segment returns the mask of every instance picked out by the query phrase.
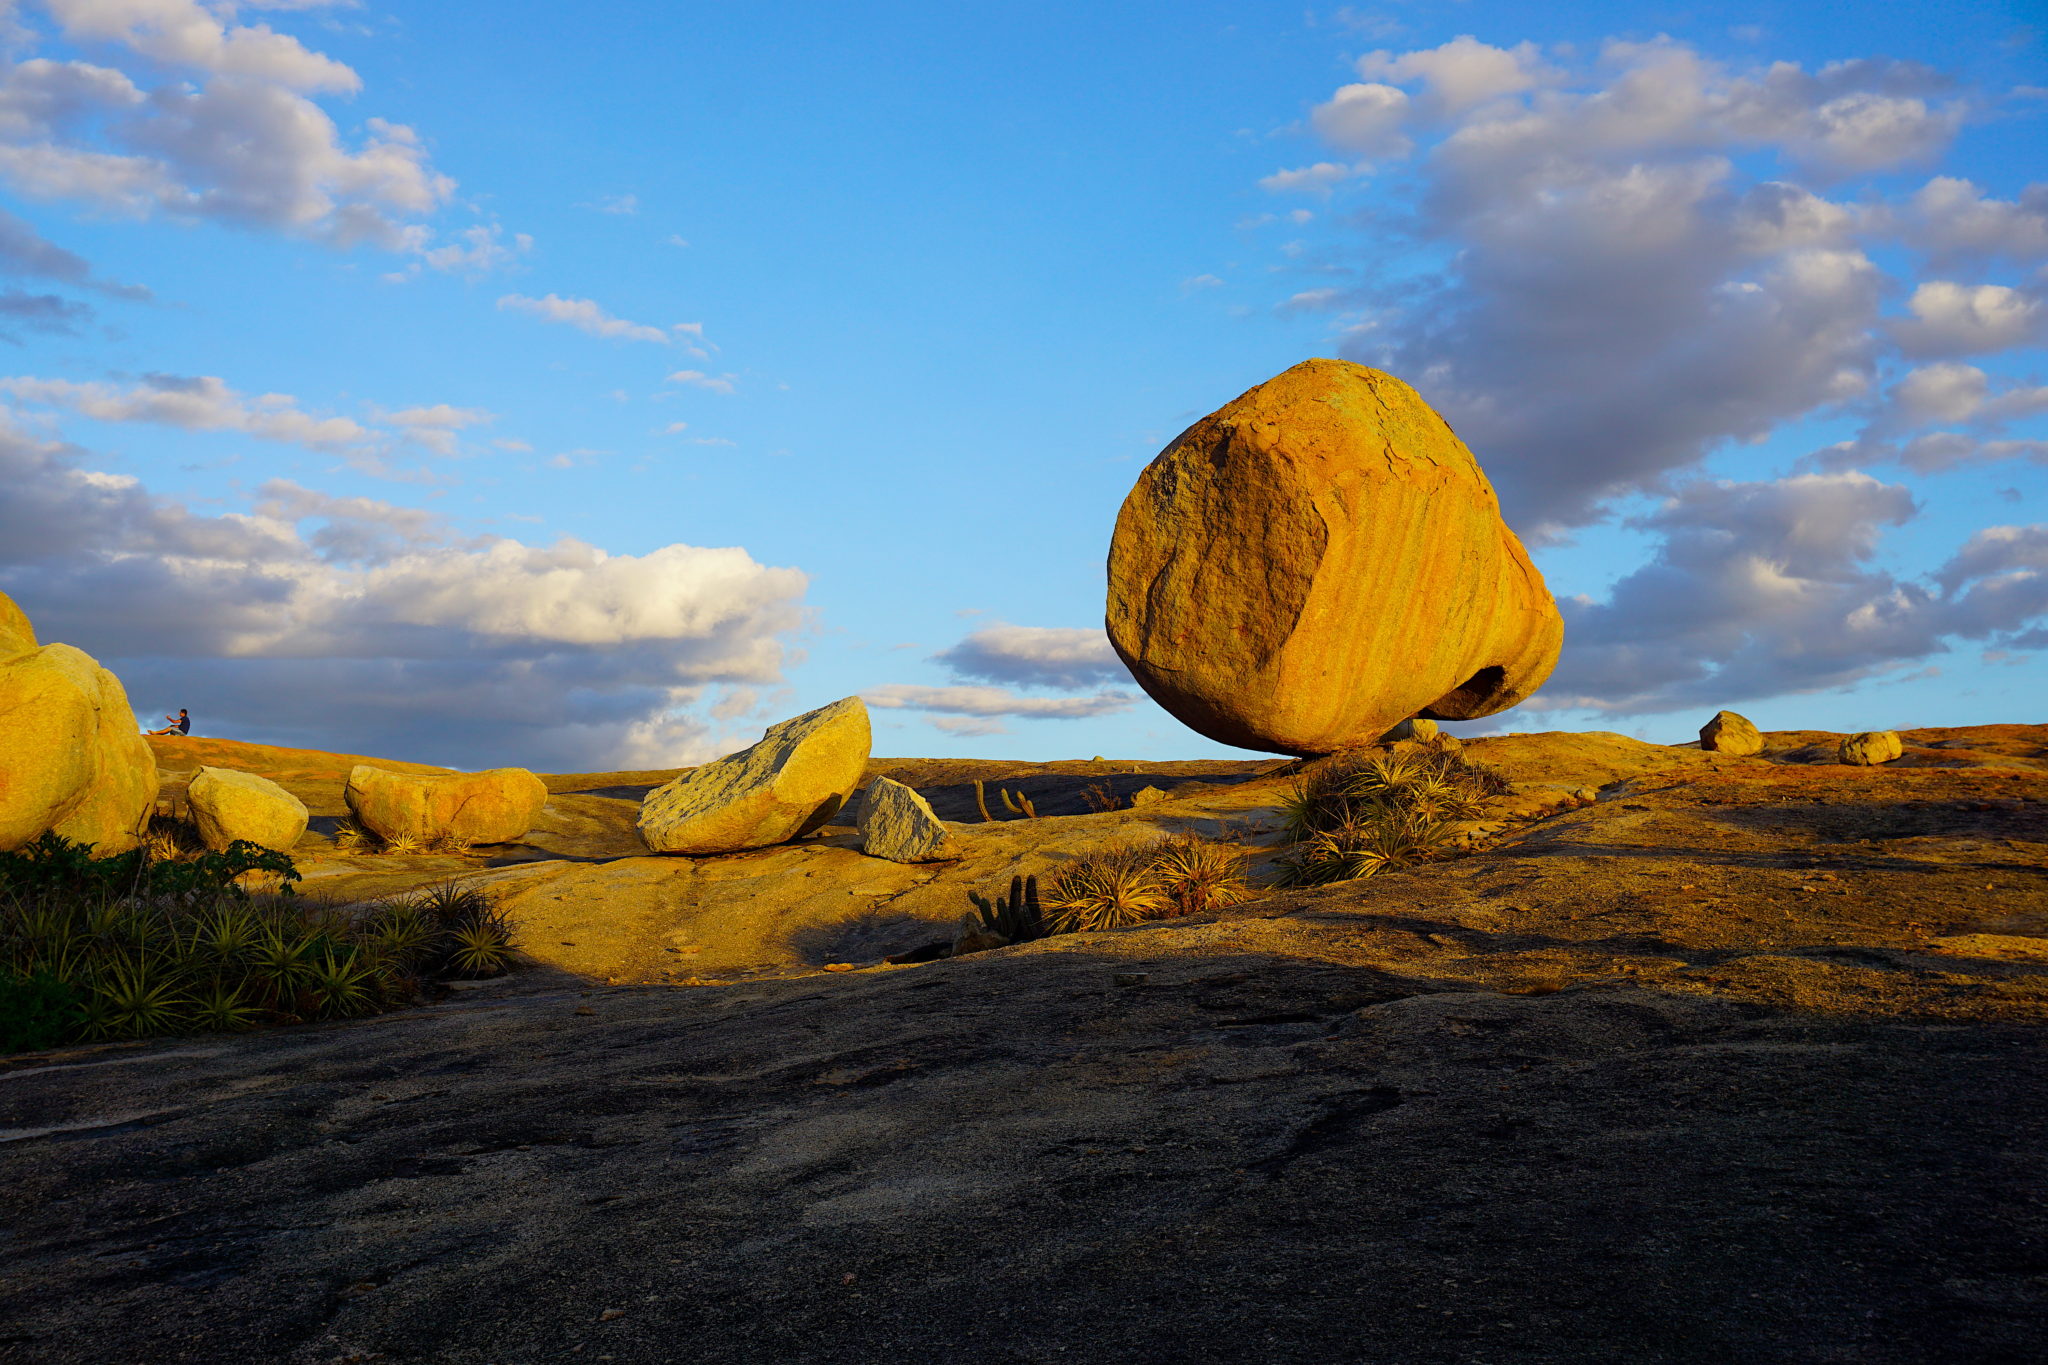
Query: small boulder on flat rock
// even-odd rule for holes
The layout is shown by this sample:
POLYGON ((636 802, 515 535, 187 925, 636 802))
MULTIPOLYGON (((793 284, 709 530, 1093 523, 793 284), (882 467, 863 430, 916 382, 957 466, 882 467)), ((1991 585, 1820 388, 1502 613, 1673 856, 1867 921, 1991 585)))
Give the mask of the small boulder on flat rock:
POLYGON ((120 681, 84 652, 65 644, 38 645, 25 613, 5 595, 0 593, 0 852, 19 848, 48 832, 93 848, 100 857, 121 853, 137 847, 155 806, 160 782, 154 754, 137 730, 134 714, 120 681))
POLYGON ((915 789, 886 777, 877 777, 864 792, 857 824, 865 853, 902 864, 949 860, 958 856, 954 839, 927 802, 915 789))
POLYGON ((1896 732, 1865 732, 1847 737, 1841 742, 1838 753, 1840 763, 1858 766, 1877 766, 1899 758, 1903 753, 1902 741, 1896 732))
POLYGON ((1737 756, 1752 756, 1761 753, 1763 746, 1762 736, 1753 723, 1739 713, 1721 709, 1698 731, 1701 750, 1737 756))
POLYGON ((203 842, 211 850, 220 852, 239 839, 281 852, 290 852, 308 827, 309 811, 301 800, 276 782, 257 774, 203 765, 191 780, 187 792, 188 810, 203 842))
POLYGON ((511 768, 445 775, 407 775, 360 763, 350 771, 343 797, 360 826, 384 841, 405 837, 426 841, 451 837, 474 845, 513 842, 529 832, 549 796, 545 784, 527 769, 511 768))
POLYGON ((828 823, 839 812, 864 775, 871 748, 871 727, 865 704, 857 697, 850 697, 769 727, 760 743, 692 770, 650 793, 643 800, 638 826, 646 845, 657 853, 716 854, 770 846, 798 838, 828 823))
POLYGON ((1436 721, 1419 717, 1404 720, 1389 729, 1381 738, 1381 743, 1394 743, 1404 741, 1425 741, 1439 737, 1440 727, 1436 721))
POLYGON ((1168 793, 1156 787, 1148 785, 1135 791, 1130 798, 1130 804, 1133 810, 1165 802, 1168 798, 1168 793))

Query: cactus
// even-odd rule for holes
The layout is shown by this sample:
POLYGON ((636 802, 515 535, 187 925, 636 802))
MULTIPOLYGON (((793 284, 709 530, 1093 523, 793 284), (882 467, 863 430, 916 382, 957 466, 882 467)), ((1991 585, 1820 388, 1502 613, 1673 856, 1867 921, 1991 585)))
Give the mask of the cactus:
POLYGON ((985 785, 983 781, 977 780, 973 783, 978 808, 983 822, 991 822, 992 818, 985 800, 985 785))
POLYGON ((1013 814, 1029 819, 1036 819, 1035 808, 1029 798, 1020 791, 1014 794, 1006 789, 999 789, 999 794, 1005 807, 1013 814))
POLYGON ((1012 877, 1008 896, 999 895, 992 901, 972 891, 967 893, 985 929, 1014 943, 1045 937, 1046 928, 1040 904, 1036 877, 1012 877))

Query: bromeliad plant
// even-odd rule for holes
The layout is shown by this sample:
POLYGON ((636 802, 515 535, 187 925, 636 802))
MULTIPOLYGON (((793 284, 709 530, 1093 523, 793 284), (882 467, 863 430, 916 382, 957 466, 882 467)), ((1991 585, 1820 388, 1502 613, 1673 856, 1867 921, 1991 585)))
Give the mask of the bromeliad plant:
POLYGON ((1484 799, 1510 790, 1506 779, 1489 768, 1469 763, 1447 746, 1424 751, 1328 761, 1304 774, 1282 809, 1282 827, 1292 847, 1279 861, 1281 884, 1314 885, 1353 879, 1436 859, 1448 852, 1456 837, 1456 823, 1477 817, 1484 799))
POLYGON ((146 849, 108 858, 93 858, 90 848, 47 835, 23 849, 0 855, 0 1052, 47 1048, 69 1043, 341 1018, 390 1007, 414 998, 424 977, 496 974, 510 963, 510 928, 480 892, 447 888, 355 917, 293 894, 298 873, 286 855, 241 841, 220 852, 151 860, 146 849), (275 889, 252 890, 247 884, 253 872, 275 889))

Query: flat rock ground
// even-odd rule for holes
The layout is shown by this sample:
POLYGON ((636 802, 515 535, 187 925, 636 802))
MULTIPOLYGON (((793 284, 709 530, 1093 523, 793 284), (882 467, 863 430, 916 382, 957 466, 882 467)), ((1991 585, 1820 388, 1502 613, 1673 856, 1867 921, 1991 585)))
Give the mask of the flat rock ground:
MULTIPOLYGON (((1601 799, 1518 821, 1472 857, 1321 890, 1273 893, 1225 917, 1066 937, 941 963, 670 986, 643 972, 625 986, 549 964, 421 1008, 359 1022, 17 1057, 0 1069, 0 1357, 36 1361, 839 1361, 1484 1362, 1561 1361, 2038 1362, 2048 1335, 2048 726, 1910 732, 1906 766, 1855 770, 1823 762, 1826 736, 1773 736, 1770 759, 1736 760, 1589 736, 1521 736, 1472 746, 1532 791, 1590 783, 1601 799)), ((1249 811, 1285 781, 1266 776, 1212 793, 1249 811)), ((1030 822, 1080 832, 1107 815, 1030 822)))

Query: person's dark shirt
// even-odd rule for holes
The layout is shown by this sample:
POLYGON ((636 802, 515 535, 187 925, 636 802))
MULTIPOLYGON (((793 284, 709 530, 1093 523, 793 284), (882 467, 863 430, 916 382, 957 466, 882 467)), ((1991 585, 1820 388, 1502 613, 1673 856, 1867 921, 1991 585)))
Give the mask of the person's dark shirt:
POLYGON ((176 722, 176 729, 182 734, 189 735, 191 723, 188 713, 181 711, 176 722))

